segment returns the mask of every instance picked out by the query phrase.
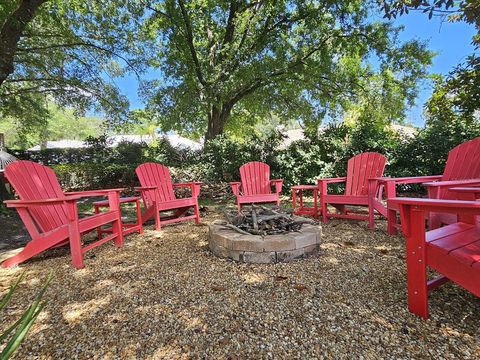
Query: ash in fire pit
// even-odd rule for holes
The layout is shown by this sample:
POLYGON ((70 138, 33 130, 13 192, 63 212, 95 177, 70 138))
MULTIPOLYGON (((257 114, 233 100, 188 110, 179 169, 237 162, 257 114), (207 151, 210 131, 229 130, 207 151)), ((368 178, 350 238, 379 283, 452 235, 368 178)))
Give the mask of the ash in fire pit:
POLYGON ((225 212, 227 221, 218 220, 209 225, 209 246, 212 252, 218 256, 232 259, 240 262, 261 263, 287 262, 291 260, 318 253, 320 244, 321 232, 321 227, 312 220, 293 215, 291 211, 277 207, 271 208, 260 206, 252 206, 249 210, 244 210, 239 214, 234 210, 225 212))

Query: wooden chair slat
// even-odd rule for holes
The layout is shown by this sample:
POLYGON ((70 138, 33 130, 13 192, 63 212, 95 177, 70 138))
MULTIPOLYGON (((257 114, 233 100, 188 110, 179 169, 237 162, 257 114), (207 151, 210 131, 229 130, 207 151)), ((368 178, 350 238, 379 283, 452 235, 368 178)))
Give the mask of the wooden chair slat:
MULTIPOLYGON (((280 203, 279 196, 281 190, 281 186, 279 192, 272 193, 270 175, 270 169, 269 165, 258 161, 254 161, 242 165, 239 170, 241 179, 241 188, 240 193, 236 195, 239 212, 242 204, 249 203, 273 202, 280 203)), ((232 189, 237 189, 235 185, 232 184, 232 189)))
MULTIPOLYGON (((9 267, 20 263, 48 249, 59 245, 69 240, 72 263, 77 268, 84 267, 83 252, 90 248, 103 244, 105 240, 99 240, 82 250, 81 233, 95 229, 103 224, 93 216, 79 219, 75 202, 73 201, 54 204, 46 202, 36 206, 25 206, 16 208, 30 235, 31 239, 22 251, 14 256, 7 259, 2 263, 2 267, 9 267), (80 222, 90 226, 83 226, 80 232, 80 222)), ((27 201, 36 201, 67 198, 63 192, 54 171, 48 167, 29 161, 22 160, 9 164, 5 170, 5 176, 15 190, 20 200, 27 201)), ((119 207, 119 191, 113 190, 108 194, 110 209, 104 213, 112 223, 112 233, 111 238, 117 246, 123 246, 123 235, 121 225, 121 217, 119 207)))
POLYGON ((340 195, 328 193, 327 185, 331 182, 338 182, 334 180, 332 181, 319 179, 318 182, 320 193, 320 203, 322 215, 322 221, 326 222, 329 217, 334 217, 369 220, 373 227, 373 213, 374 209, 370 208, 368 195, 369 195, 369 178, 382 176, 385 168, 386 160, 385 156, 374 152, 366 152, 357 155, 348 160, 347 171, 344 193, 340 195), (348 208, 347 205, 364 206, 368 206, 368 215, 365 216, 359 215, 355 211, 348 208), (328 204, 334 206, 340 213, 332 213, 328 211, 328 204))
POLYGON ((154 186, 156 188, 151 190, 141 189, 142 198, 144 202, 145 210, 142 219, 143 223, 154 217, 157 231, 161 229, 162 224, 185 220, 189 220, 192 216, 184 216, 189 209, 193 207, 195 215, 196 224, 200 222, 199 208, 198 203, 198 194, 194 188, 196 185, 191 185, 192 196, 187 198, 176 198, 169 168, 159 163, 148 162, 138 166, 135 171, 142 187, 150 187, 154 186), (172 216, 161 218, 160 213, 168 210, 176 210, 172 216))

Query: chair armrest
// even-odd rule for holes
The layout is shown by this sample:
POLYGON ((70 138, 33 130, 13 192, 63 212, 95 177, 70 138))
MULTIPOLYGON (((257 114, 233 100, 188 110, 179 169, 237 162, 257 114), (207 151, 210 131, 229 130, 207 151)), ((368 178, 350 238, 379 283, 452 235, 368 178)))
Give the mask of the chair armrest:
POLYGON ((458 213, 471 213, 480 214, 480 201, 449 200, 430 199, 418 198, 412 198, 404 197, 400 198, 392 198, 387 200, 388 204, 394 204, 400 206, 407 206, 427 212, 435 212, 458 213))
POLYGON ((82 197, 78 196, 68 196, 70 197, 56 198, 45 199, 33 200, 8 200, 4 201, 7 207, 15 207, 13 208, 22 207, 49 205, 63 204, 66 202, 74 202, 82 197))
POLYGON ((447 189, 449 190, 447 191, 454 193, 456 196, 458 200, 467 200, 471 201, 480 199, 480 187, 452 187, 447 189))
POLYGON ((329 184, 330 183, 337 183, 344 182, 348 179, 345 177, 339 177, 335 178, 331 178, 317 179, 317 182, 318 184, 323 183, 329 184))
POLYGON ((280 194, 282 191, 283 183, 283 179, 272 179, 271 181, 270 179, 270 184, 274 184, 275 186, 275 193, 280 194))
POLYGON ((470 179, 466 180, 457 180, 447 181, 427 182, 423 183, 423 185, 428 187, 447 188, 456 186, 469 185, 480 185, 480 179, 470 179))
POLYGON ((70 196, 78 196, 79 198, 84 197, 89 197, 106 196, 110 193, 115 192, 121 192, 125 190, 124 188, 118 188, 114 189, 108 189, 92 190, 84 191, 68 192, 64 193, 65 195, 70 196))
POLYGON ((173 187, 190 187, 191 189, 192 198, 193 197, 198 197, 200 193, 200 184, 201 186, 202 182, 188 182, 186 183, 179 183, 173 184, 173 187))
POLYGON ((204 183, 200 182, 188 182, 186 183, 176 183, 172 185, 175 187, 191 187, 193 185, 200 185, 204 183))
POLYGON ((403 184, 422 183, 429 182, 441 179, 442 175, 436 175, 432 176, 428 176, 408 177, 392 178, 388 177, 384 177, 370 178, 369 181, 378 181, 381 183, 386 183, 393 182, 396 184, 403 184))
POLYGON ((449 188, 449 191, 461 193, 467 193, 480 194, 480 187, 452 187, 454 188, 449 188))
POLYGON ((157 189, 157 186, 144 186, 140 187, 135 187, 134 190, 140 192, 144 191, 153 190, 157 189))
POLYGON ((237 181, 233 181, 229 183, 232 188, 232 191, 235 196, 241 195, 240 194, 240 188, 241 182, 237 181))
POLYGON ((328 192, 328 184, 335 183, 339 183, 344 182, 348 179, 345 177, 338 177, 336 178, 331 178, 317 179, 317 183, 319 191, 320 191, 320 195, 326 195, 328 192))
POLYGON ((469 224, 474 216, 480 215, 480 201, 448 200, 430 199, 408 198, 392 198, 387 200, 388 206, 389 208, 395 205, 399 208, 403 233, 408 237, 410 237, 414 231, 425 232, 425 213, 435 212, 454 214, 458 215, 458 221, 462 222, 464 218, 469 224), (414 218, 418 218, 417 224, 412 223, 414 218), (417 226, 420 226, 420 228, 413 229, 417 226))

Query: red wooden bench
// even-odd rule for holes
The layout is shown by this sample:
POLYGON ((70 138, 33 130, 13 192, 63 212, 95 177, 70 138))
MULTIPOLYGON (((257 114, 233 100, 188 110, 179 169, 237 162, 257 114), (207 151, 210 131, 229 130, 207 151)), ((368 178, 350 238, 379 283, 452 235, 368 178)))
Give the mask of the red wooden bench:
POLYGON ((283 180, 281 179, 270 180, 270 169, 269 165, 261 162, 254 161, 245 164, 240 167, 241 182, 231 182, 230 184, 233 192, 237 200, 238 211, 240 212, 242 204, 264 203, 273 202, 280 206, 280 194, 282 190, 283 180), (275 188, 275 192, 272 193, 271 188, 273 184, 275 188))
POLYGON ((142 186, 135 189, 141 192, 145 207, 145 211, 142 215, 142 224, 151 218, 155 218, 156 229, 160 230, 162 225, 186 220, 195 219, 197 225, 200 221, 198 199, 201 182, 193 182, 172 184, 169 168, 159 163, 148 162, 140 165, 136 168, 136 173, 142 186), (174 191, 174 187, 183 187, 191 189, 191 196, 184 198, 177 198, 174 191), (160 216, 160 212, 166 212, 168 211, 174 211, 173 215, 160 216), (192 207, 195 214, 187 216, 183 215, 192 207))
POLYGON ((21 263, 48 249, 59 246, 69 244, 73 266, 77 268, 84 268, 83 254, 92 248, 113 240, 116 247, 123 246, 123 234, 121 230, 121 218, 119 204, 119 195, 122 189, 116 189, 85 191, 64 193, 53 170, 45 166, 29 161, 17 161, 7 166, 5 175, 20 199, 4 201, 7 206, 16 208, 30 235, 31 239, 20 253, 4 261, 1 267, 7 267, 21 263), (97 197, 99 196, 108 196, 109 210, 103 213, 79 219, 76 203, 78 199, 85 197, 97 197), (112 234, 82 248, 81 235, 108 223, 112 223, 112 234))
MULTIPOLYGON (((347 173, 346 177, 318 179, 318 186, 320 194, 320 209, 322 216, 322 221, 326 222, 328 218, 333 217, 363 220, 368 220, 373 227, 373 221, 374 211, 370 204, 368 179, 382 176, 386 162, 385 156, 375 152, 365 152, 352 157, 348 162, 347 173), (334 183, 345 183, 345 189, 343 194, 332 194, 328 193, 328 185, 334 183), (345 205, 350 205, 368 207, 368 215, 364 212, 349 208, 345 205), (340 213, 329 213, 327 206, 329 204, 334 206, 340 213)), ((374 183, 369 186, 377 186, 374 183)))
POLYGON ((461 286, 475 295, 480 297, 480 229, 473 219, 473 216, 480 215, 480 202, 473 201, 406 198, 394 198, 388 200, 388 206, 394 206, 400 209, 400 213, 403 232, 406 237, 407 265, 408 306, 410 311, 426 319, 429 315, 428 306, 428 292, 450 280, 461 286), (454 214, 458 216, 458 222, 426 232, 425 215, 431 212, 446 214, 454 214), (429 281, 426 276, 428 267, 442 274, 441 276, 429 281))
MULTIPOLYGON (((372 206, 388 220, 388 234, 396 234, 400 225, 397 220, 397 215, 398 209, 394 201, 387 208, 377 194, 383 187, 385 191, 385 197, 388 199, 396 197, 396 189, 397 185, 418 183, 422 183, 427 187, 428 193, 428 197, 434 199, 456 199, 456 195, 448 189, 454 186, 480 185, 480 136, 457 146, 449 152, 443 175, 413 177, 393 178, 375 178, 370 180, 377 184, 372 184, 373 190, 370 195, 372 206)), ((455 222, 456 218, 453 214, 443 213, 430 213, 429 218, 429 228, 433 229, 437 228, 443 224, 449 224, 455 222)))

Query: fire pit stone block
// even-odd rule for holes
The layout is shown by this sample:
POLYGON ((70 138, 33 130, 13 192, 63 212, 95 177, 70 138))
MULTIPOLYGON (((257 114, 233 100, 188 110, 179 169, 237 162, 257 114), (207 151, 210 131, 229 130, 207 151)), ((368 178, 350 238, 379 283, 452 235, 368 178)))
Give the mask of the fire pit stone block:
POLYGON ((262 236, 241 234, 234 230, 223 226, 221 221, 215 221, 209 225, 208 243, 210 249, 214 255, 224 258, 229 258, 239 262, 252 263, 259 263, 263 264, 268 263, 285 262, 311 255, 317 254, 320 248, 321 234, 321 226, 307 224, 303 225, 300 232, 292 232, 283 234, 262 236))

